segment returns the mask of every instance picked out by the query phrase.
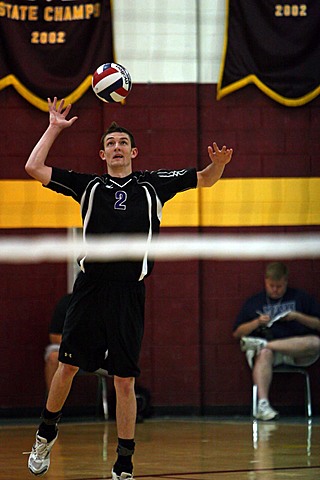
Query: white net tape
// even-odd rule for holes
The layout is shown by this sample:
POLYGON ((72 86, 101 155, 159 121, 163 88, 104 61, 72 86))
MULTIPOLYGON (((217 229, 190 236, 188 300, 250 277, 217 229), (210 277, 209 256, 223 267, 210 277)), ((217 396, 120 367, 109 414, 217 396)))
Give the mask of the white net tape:
POLYGON ((69 260, 86 255, 95 261, 137 260, 142 258, 147 250, 149 259, 164 260, 187 260, 198 259, 231 260, 272 259, 308 258, 320 258, 320 234, 311 233, 305 234, 269 235, 222 235, 216 234, 190 235, 167 235, 163 234, 148 244, 145 237, 133 236, 106 236, 92 237, 88 243, 84 246, 82 239, 71 239, 65 236, 11 237, 3 236, 0 240, 0 263, 32 263, 44 261, 56 262, 69 260))

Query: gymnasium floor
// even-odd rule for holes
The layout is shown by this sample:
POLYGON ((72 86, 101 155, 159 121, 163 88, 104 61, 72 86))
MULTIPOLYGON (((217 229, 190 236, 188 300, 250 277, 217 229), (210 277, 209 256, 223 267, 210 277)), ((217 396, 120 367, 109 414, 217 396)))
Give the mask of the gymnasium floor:
MULTIPOLYGON (((316 416, 311 422, 304 418, 281 419, 277 422, 255 422, 251 418, 225 417, 202 417, 172 418, 163 417, 148 419, 136 426, 135 480, 290 480, 320 480, 320 419, 316 416)), ((115 458, 116 442, 115 422, 81 421, 60 424, 59 438, 52 451, 50 469, 44 478, 51 480, 100 480, 110 478, 110 471, 115 458)), ((36 478, 27 471, 27 454, 33 443, 37 422, 11 423, 0 422, 0 480, 22 480, 36 478)))

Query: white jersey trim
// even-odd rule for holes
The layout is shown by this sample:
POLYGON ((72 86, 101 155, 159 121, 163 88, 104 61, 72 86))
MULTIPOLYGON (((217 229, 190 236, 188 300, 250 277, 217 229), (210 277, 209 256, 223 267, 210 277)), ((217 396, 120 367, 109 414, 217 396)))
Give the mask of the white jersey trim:
MULTIPOLYGON (((83 238, 84 244, 86 241, 86 230, 91 216, 94 197, 96 188, 100 185, 98 181, 92 188, 89 195, 88 207, 83 221, 83 238)), ((86 256, 86 254, 80 261, 80 267, 83 272, 85 271, 84 263, 86 256)), ((81 211, 83 208, 83 206, 87 190, 86 191, 82 197, 81 202, 81 211)))

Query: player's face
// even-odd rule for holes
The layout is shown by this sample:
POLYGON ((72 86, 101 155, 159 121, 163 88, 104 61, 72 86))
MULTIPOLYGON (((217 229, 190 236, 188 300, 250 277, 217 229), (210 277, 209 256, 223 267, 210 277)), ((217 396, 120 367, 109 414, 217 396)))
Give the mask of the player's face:
POLYGON ((108 171, 118 169, 116 170, 122 169, 126 170, 131 169, 131 165, 132 159, 136 157, 137 153, 137 149, 131 147, 131 143, 130 138, 127 133, 118 132, 114 132, 107 135, 104 141, 104 150, 100 150, 100 157, 105 160, 107 165, 108 171))
POLYGON ((287 282, 286 278, 283 278, 279 280, 274 280, 266 277, 265 282, 265 287, 268 297, 275 300, 280 298, 285 294, 287 287, 287 282))

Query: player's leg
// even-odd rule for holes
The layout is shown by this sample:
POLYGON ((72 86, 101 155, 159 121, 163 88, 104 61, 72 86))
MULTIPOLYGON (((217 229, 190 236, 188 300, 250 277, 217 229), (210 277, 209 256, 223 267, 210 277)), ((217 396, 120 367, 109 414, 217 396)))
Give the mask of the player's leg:
POLYGON ((137 409, 136 399, 134 387, 135 381, 134 377, 125 378, 114 376, 114 382, 117 402, 116 407, 116 417, 118 437, 117 459, 113 467, 112 474, 114 480, 125 478, 131 479, 133 470, 132 457, 135 445, 134 439, 136 419, 137 409))
POLYGON ((74 377, 78 371, 79 367, 59 362, 58 368, 53 378, 49 392, 46 404, 46 409, 50 412, 60 412, 69 394, 72 384, 74 377))
POLYGON ((143 282, 116 282, 107 286, 110 297, 108 304, 108 369, 110 374, 114 376, 114 380, 117 402, 116 413, 118 438, 117 459, 112 468, 112 480, 133 479, 133 466, 132 457, 135 447, 134 437, 136 420, 137 408, 135 392, 135 378, 139 376, 140 370, 138 366, 144 327, 144 316, 145 288, 143 282))
POLYGON ((114 382, 116 393, 117 400, 116 411, 117 426, 118 434, 121 438, 133 438, 135 431, 136 417, 137 409, 135 393, 134 386, 135 382, 135 378, 132 377, 128 378, 123 378, 115 376, 114 378, 114 382))
POLYGON ((46 473, 50 465, 50 453, 58 435, 58 429, 57 425, 61 417, 61 411, 70 391, 73 379, 79 368, 71 365, 59 363, 58 368, 52 380, 45 409, 42 411, 42 421, 36 434, 36 440, 32 448, 28 461, 28 467, 31 473, 38 476, 46 473))

